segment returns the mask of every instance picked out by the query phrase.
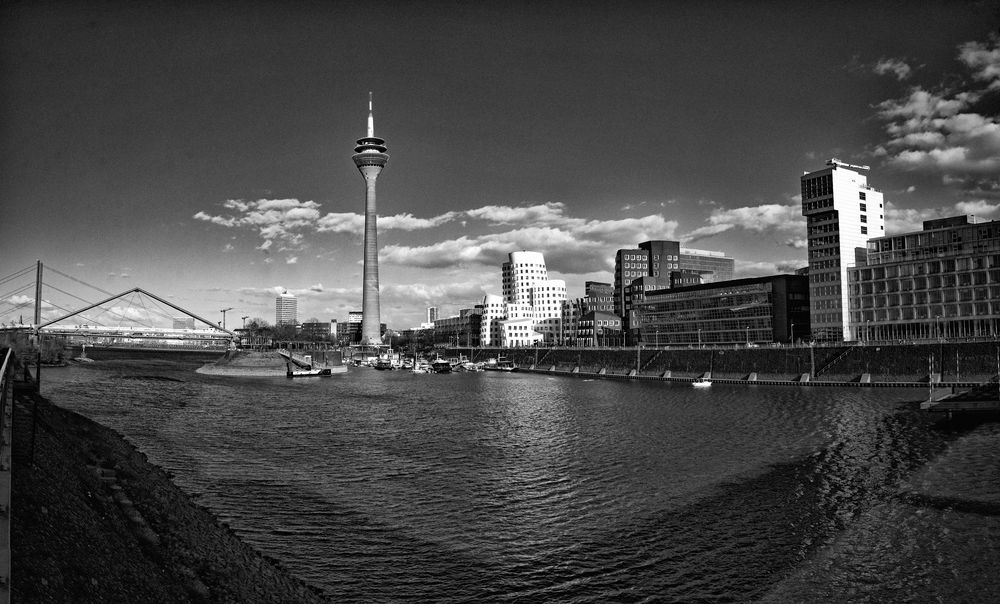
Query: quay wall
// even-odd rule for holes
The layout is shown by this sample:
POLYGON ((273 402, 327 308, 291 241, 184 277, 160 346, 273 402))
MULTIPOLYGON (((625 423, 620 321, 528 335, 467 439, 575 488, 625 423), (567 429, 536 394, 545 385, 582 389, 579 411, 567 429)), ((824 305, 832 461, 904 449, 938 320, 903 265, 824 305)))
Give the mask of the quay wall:
POLYGON ((930 376, 943 383, 979 383, 991 380, 998 374, 997 357, 1000 352, 1000 342, 942 342, 915 344, 885 343, 862 345, 737 348, 532 348, 512 349, 490 348, 452 348, 448 355, 464 355, 477 362, 503 355, 524 369, 534 366, 539 370, 624 377, 634 373, 639 377, 658 377, 669 371, 672 377, 693 378, 711 372, 713 379, 743 380, 754 373, 759 381, 799 381, 803 375, 809 375, 811 380, 854 383, 866 376, 871 383, 927 383, 930 376))

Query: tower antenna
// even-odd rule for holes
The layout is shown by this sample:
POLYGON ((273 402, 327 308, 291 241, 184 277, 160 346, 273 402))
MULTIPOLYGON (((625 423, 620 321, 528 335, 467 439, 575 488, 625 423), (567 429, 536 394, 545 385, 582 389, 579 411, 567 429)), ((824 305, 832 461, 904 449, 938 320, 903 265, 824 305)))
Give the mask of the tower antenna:
POLYGON ((372 91, 369 91, 369 113, 367 125, 367 134, 368 138, 374 137, 374 127, 373 112, 372 91))

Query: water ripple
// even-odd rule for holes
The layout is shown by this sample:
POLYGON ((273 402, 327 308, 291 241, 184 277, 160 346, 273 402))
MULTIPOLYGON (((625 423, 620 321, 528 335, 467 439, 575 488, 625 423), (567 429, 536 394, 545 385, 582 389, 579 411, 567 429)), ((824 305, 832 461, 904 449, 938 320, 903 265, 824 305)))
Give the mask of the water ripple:
POLYGON ((116 375, 92 368, 72 368, 52 380, 52 398, 124 433, 241 536, 338 600, 473 602, 484 601, 642 602, 647 601, 743 601, 759 597, 853 524, 895 496, 902 479, 946 445, 950 437, 899 403, 913 397, 912 391, 808 389, 714 386, 709 393, 676 384, 550 379, 546 376, 482 374, 416 377, 403 372, 356 371, 326 380, 293 383, 282 379, 234 381, 177 370, 146 379, 118 366, 116 375))

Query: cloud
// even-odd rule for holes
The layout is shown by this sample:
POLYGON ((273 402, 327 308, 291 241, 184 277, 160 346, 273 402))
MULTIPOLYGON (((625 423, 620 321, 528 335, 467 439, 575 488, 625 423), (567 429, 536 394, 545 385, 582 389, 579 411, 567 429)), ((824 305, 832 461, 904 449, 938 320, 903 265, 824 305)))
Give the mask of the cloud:
POLYGON ((923 230, 923 221, 961 215, 973 215, 978 218, 993 219, 1000 219, 1000 202, 994 203, 984 200, 975 200, 973 201, 960 201, 951 206, 925 209, 901 208, 890 202, 886 201, 886 222, 887 234, 896 235, 923 230))
POLYGON ((912 70, 908 64, 901 60, 889 58, 880 58, 872 68, 875 73, 881 75, 892 74, 900 81, 907 79, 911 74, 912 70))
POLYGON ((808 265, 805 260, 799 263, 787 261, 771 262, 751 261, 735 259, 734 264, 734 278, 738 279, 767 276, 778 274, 790 274, 808 265))
POLYGON ((286 264, 296 264, 298 261, 298 257, 292 256, 293 257, 288 257, 286 260, 286 264))
POLYGON ((1000 203, 991 203, 985 200, 977 200, 975 201, 966 201, 958 202, 955 206, 959 213, 963 214, 995 219, 1000 219, 1000 203))
POLYGON ((460 214, 456 212, 448 212, 444 214, 430 218, 416 218, 410 213, 400 214, 393 216, 378 218, 378 229, 384 229, 410 231, 434 228, 452 221, 460 214))
POLYGON ((548 269, 570 274, 605 269, 612 260, 614 249, 632 246, 644 240, 673 238, 677 227, 676 221, 668 221, 660 215, 605 221, 581 219, 563 216, 561 210, 554 212, 512 212, 513 208, 502 209, 498 206, 489 206, 487 211, 471 210, 477 215, 501 220, 506 224, 528 221, 533 217, 544 217, 544 226, 528 226, 475 237, 465 236, 422 246, 386 245, 380 251, 380 262, 422 268, 437 269, 478 265, 497 267, 505 261, 509 252, 519 250, 540 251, 545 256, 548 269))
POLYGON ((992 35, 987 43, 968 42, 958 47, 958 59, 971 74, 971 79, 986 88, 945 86, 930 90, 914 86, 902 97, 877 104, 877 117, 883 121, 888 139, 874 150, 876 156, 884 157, 888 165, 904 170, 964 178, 985 178, 995 181, 1000 173, 1000 124, 993 113, 980 113, 978 108, 985 95, 1000 88, 1000 36, 992 35))
POLYGON ((222 203, 222 207, 231 211, 231 215, 212 215, 202 211, 197 212, 192 218, 228 228, 245 228, 254 229, 265 242, 259 249, 267 250, 273 241, 280 240, 287 246, 293 248, 300 245, 304 231, 312 231, 320 217, 319 206, 316 202, 291 199, 231 200, 222 203))
POLYGON ((973 70, 972 77, 979 81, 985 82, 988 89, 993 90, 1000 89, 1000 35, 993 33, 990 37, 990 42, 986 44, 974 41, 965 43, 959 47, 959 54, 960 60, 973 70))
POLYGON ((798 238, 796 239, 791 239, 786 241, 786 245, 794 249, 806 249, 808 244, 807 239, 803 238, 798 238))
POLYGON ((801 207, 797 205, 771 204, 763 204, 756 206, 747 206, 733 209, 717 208, 712 210, 707 220, 708 224, 693 230, 680 238, 683 243, 690 243, 736 229, 758 232, 772 231, 795 232, 805 232, 805 220, 801 213, 801 207))

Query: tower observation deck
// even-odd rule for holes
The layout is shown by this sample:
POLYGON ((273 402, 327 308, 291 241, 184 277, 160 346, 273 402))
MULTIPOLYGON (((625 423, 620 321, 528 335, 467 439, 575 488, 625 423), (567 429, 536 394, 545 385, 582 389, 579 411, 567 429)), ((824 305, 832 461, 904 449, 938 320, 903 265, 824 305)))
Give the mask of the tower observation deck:
POLYGON ((381 344, 378 262, 376 194, 376 182, 379 174, 389 159, 384 139, 375 138, 371 92, 369 95, 369 112, 367 126, 367 136, 358 140, 352 158, 366 182, 363 287, 361 344, 381 344))

